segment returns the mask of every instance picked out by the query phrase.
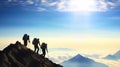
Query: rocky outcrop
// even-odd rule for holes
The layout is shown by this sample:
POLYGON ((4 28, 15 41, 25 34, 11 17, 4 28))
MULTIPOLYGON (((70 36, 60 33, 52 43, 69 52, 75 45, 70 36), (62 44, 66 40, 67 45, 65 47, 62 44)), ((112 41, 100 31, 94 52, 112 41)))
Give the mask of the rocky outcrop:
POLYGON ((33 51, 29 49, 20 43, 18 42, 15 43, 17 44, 11 44, 2 51, 0 51, 0 67, 63 67, 61 65, 54 63, 47 58, 44 58, 43 56, 33 52, 33 51))

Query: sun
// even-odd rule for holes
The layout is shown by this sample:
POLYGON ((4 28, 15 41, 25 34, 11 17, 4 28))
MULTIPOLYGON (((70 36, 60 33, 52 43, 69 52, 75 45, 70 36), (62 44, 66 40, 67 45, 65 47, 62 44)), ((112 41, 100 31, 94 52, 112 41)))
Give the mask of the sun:
POLYGON ((67 6, 69 11, 94 11, 96 7, 95 8, 96 4, 95 0, 70 0, 68 5, 67 6))

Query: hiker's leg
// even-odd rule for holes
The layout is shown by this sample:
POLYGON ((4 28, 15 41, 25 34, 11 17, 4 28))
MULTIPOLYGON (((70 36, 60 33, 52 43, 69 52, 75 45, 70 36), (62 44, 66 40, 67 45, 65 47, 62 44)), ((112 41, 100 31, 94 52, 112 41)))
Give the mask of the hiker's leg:
POLYGON ((24 45, 27 46, 27 40, 24 40, 24 45))
POLYGON ((44 49, 44 57, 46 55, 46 51, 44 49))
POLYGON ((36 51, 36 47, 34 45, 34 53, 36 51))
POLYGON ((39 48, 37 46, 37 54, 39 52, 39 48))
POLYGON ((43 54, 45 58, 45 49, 43 49, 43 54))
POLYGON ((42 48, 42 54, 44 57, 44 50, 42 48))

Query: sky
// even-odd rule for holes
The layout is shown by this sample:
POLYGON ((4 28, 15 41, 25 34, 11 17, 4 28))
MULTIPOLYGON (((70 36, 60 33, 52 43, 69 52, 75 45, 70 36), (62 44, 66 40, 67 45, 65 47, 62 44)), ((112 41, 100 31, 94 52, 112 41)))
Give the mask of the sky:
MULTIPOLYGON (((76 51, 80 53, 90 53, 105 54, 113 53, 119 50, 120 50, 120 0, 0 0, 0 48, 1 50, 5 48, 8 44, 13 43, 15 43, 18 39, 20 42, 24 42, 22 40, 22 36, 26 33, 30 35, 31 43, 34 37, 40 38, 40 43, 45 42, 47 43, 49 48, 56 48, 59 50, 65 50, 68 48, 76 51), (67 48, 65 49, 60 49, 62 48, 67 48)), ((27 46, 31 47, 29 48, 33 48, 33 44, 31 44, 27 46)))

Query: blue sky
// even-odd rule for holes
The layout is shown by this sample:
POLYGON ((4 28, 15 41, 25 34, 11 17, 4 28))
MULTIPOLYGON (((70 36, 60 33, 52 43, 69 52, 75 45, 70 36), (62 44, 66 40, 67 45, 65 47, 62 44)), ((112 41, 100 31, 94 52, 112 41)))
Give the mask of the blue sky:
POLYGON ((19 32, 20 34, 25 32, 24 31, 24 30, 27 31, 27 29, 30 33, 32 28, 34 33, 34 29, 39 31, 39 29, 45 31, 50 31, 46 33, 60 30, 59 31, 59 33, 62 32, 66 32, 71 31, 76 33, 81 32, 79 33, 83 32, 83 33, 89 30, 93 31, 93 33, 97 31, 101 32, 101 30, 113 32, 119 32, 120 26, 120 22, 119 24, 120 19, 120 15, 119 12, 120 12, 119 8, 120 4, 119 3, 120 1, 118 0, 94 0, 90 1, 86 0, 78 0, 74 1, 70 0, 66 1, 67 0, 1 0, 0 3, 0 24, 1 34, 0 36, 7 36, 5 35, 11 36, 10 34, 6 33, 6 31, 19 32), (83 7, 83 8, 81 7, 82 5, 83 7), (86 10, 87 8, 89 10, 86 10), (86 9, 84 9, 85 7, 86 9), (23 27, 24 29, 22 29, 23 27))
POLYGON ((69 44, 68 40, 69 41, 75 41, 72 43, 78 42, 78 44, 86 44, 85 42, 88 42, 89 45, 89 38, 91 41, 93 37, 93 39, 92 43, 90 41, 90 45, 91 44, 97 39, 98 42, 95 42, 94 44, 100 43, 105 41, 105 43, 110 44, 108 40, 112 41, 113 39, 112 47, 114 44, 114 42, 118 46, 120 38, 120 0, 0 0, 0 36, 2 41, 3 39, 1 38, 18 37, 20 38, 24 33, 28 33, 33 39, 33 35, 40 37, 41 37, 45 40, 46 40, 51 44, 53 43, 55 47, 55 44, 59 44, 58 47, 62 47, 60 44, 69 44), (84 41, 82 42, 76 41, 79 40, 80 38, 80 41, 83 37, 84 41), (54 43, 52 42, 57 41, 54 43), (61 42, 61 43, 59 42, 60 40, 61 42))

